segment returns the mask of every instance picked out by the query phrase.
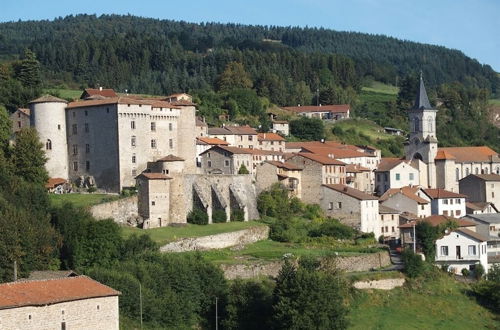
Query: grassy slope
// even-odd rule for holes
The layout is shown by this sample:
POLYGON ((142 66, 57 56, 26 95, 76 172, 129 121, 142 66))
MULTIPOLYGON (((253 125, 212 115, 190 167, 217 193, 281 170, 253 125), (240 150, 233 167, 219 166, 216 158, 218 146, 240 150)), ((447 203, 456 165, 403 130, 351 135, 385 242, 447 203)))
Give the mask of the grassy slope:
POLYGON ((80 98, 82 91, 80 90, 67 89, 55 88, 47 88, 49 89, 44 89, 43 92, 45 94, 50 94, 55 96, 61 98, 68 100, 72 100, 80 98))
POLYGON ((395 86, 386 84, 380 82, 374 81, 368 86, 363 87, 362 90, 368 92, 383 93, 381 94, 397 95, 399 91, 399 88, 395 86))
POLYGON ((114 200, 120 198, 116 195, 100 194, 80 194, 74 193, 76 194, 50 194, 49 197, 52 205, 57 207, 62 205, 66 202, 72 203, 77 207, 86 207, 102 203, 102 202, 114 200))
POLYGON ((210 225, 195 225, 189 224, 183 227, 164 227, 145 230, 129 227, 122 227, 122 236, 127 237, 135 233, 138 234, 148 234, 152 240, 162 245, 180 238, 191 237, 197 237, 235 231, 252 227, 265 225, 255 221, 251 221, 247 222, 214 223, 210 225))
POLYGON ((433 280, 411 289, 407 287, 399 288, 389 291, 364 291, 359 294, 350 316, 352 329, 479 329, 498 329, 500 325, 491 312, 477 304, 473 298, 466 295, 467 285, 455 281, 445 275, 441 278, 433 280))

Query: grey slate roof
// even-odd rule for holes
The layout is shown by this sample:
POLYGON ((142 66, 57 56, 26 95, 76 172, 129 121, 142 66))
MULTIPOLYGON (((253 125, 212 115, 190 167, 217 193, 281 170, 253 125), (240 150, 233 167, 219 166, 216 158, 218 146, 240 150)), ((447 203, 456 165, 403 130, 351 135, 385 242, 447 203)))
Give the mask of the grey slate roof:
POLYGON ((433 109, 430 104, 426 91, 422 77, 420 77, 420 83, 415 102, 413 107, 412 110, 418 110, 433 109))
POLYGON ((477 220, 491 224, 493 223, 500 224, 500 213, 490 213, 488 214, 468 214, 466 217, 473 220, 477 220))

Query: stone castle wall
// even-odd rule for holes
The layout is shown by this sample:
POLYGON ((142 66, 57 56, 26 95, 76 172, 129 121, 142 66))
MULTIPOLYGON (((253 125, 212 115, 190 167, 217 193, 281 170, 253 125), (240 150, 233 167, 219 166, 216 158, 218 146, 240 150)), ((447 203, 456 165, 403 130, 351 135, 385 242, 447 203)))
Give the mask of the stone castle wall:
POLYGON ((138 200, 137 196, 130 196, 132 197, 122 198, 111 202, 95 205, 91 207, 89 211, 96 219, 100 220, 112 218, 116 222, 122 224, 128 224, 130 221, 135 223, 138 216, 138 200))

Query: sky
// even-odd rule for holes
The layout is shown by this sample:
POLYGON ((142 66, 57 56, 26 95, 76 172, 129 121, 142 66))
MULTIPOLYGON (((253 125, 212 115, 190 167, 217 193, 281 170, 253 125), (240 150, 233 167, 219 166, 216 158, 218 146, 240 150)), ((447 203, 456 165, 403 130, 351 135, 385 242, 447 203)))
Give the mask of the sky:
POLYGON ((352 31, 386 35, 406 40, 439 45, 459 50, 482 63, 491 65, 496 71, 500 71, 500 0, 187 0, 183 1, 159 0, 123 0, 97 1, 93 0, 79 1, 46 0, 42 1, 16 0, 4 0, 0 7, 0 22, 6 21, 52 19, 72 14, 129 14, 138 16, 165 19, 182 20, 190 22, 216 22, 261 25, 324 27, 340 31, 352 31))

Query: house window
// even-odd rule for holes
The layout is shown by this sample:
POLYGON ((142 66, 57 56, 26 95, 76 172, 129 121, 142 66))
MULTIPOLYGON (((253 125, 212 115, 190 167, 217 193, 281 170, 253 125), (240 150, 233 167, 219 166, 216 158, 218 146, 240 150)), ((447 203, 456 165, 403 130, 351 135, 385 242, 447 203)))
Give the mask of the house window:
POLYGON ((73 162, 73 169, 74 171, 78 171, 78 162, 73 162))
POLYGON ((174 147, 173 143, 173 139, 169 139, 169 148, 173 149, 172 148, 174 147))
POLYGON ((57 126, 59 131, 60 129, 61 131, 61 125, 59 124, 57 126))
POLYGON ((210 169, 212 166, 212 162, 210 160, 207 162, 207 165, 210 169))
POLYGON ((448 211, 446 210, 444 210, 443 213, 443 215, 447 216, 448 215, 448 211))
POLYGON ((155 206, 155 201, 152 201, 152 206, 155 206))
POLYGON ((381 227, 381 232, 384 233, 384 227, 381 227))
POLYGON ((476 246, 474 245, 469 245, 468 248, 468 254, 471 256, 475 256, 476 254, 476 246))
MULTIPOLYGON (((249 135, 248 138, 249 141, 253 141, 253 136, 251 135, 249 135)), ((272 142, 271 143, 272 145, 272 142)))
POLYGON ((88 161, 86 161, 86 171, 89 171, 90 169, 90 162, 88 161))
POLYGON ((421 205, 421 210, 424 210, 424 205, 421 205))
POLYGON ((414 173, 410 173, 409 175, 409 179, 410 181, 414 180, 414 173))
POLYGON ((18 123, 18 128, 21 128, 21 122, 20 121, 16 122, 18 123))
POLYGON ((85 113, 85 116, 88 116, 88 111, 86 109, 84 113, 85 113))
POLYGON ((91 145, 87 144, 85 146, 85 151, 86 153, 90 153, 90 146, 91 145))
POLYGON ((136 128, 135 121, 131 121, 131 129, 135 129, 136 128))
POLYGON ((74 145, 72 146, 73 150, 73 155, 77 155, 78 153, 78 145, 74 145))
POLYGON ((109 113, 109 108, 106 108, 106 112, 109 113))
POLYGON ((137 137, 133 136, 131 138, 131 146, 134 147, 136 146, 136 138, 137 137))
POLYGON ((460 210, 456 210, 455 213, 456 216, 460 216, 461 215, 461 211, 460 210))
POLYGON ((460 177, 459 175, 460 173, 459 168, 456 168, 455 175, 456 173, 456 181, 459 181, 460 177))
POLYGON ((73 124, 72 127, 72 131, 73 135, 77 135, 77 124, 73 124))
POLYGON ((448 199, 443 199, 443 204, 448 205, 448 199))
POLYGON ((229 167, 230 163, 229 160, 225 160, 225 167, 229 167))
POLYGON ((396 232, 395 231, 395 227, 393 225, 392 227, 392 233, 396 232))
POLYGON ((136 169, 132 169, 132 175, 133 177, 137 176, 137 170, 136 169))
POLYGON ((329 202, 328 209, 328 210, 332 210, 333 208, 333 202, 329 202))
POLYGON ((171 123, 169 123, 168 127, 170 132, 171 131, 173 130, 173 124, 171 123))
POLYGON ((337 202, 337 209, 341 209, 342 207, 342 202, 337 202))
POLYGON ((132 163, 134 163, 135 165, 136 161, 136 155, 134 155, 136 154, 132 155, 132 163))
POLYGON ((461 204, 461 199, 456 199, 455 202, 456 200, 456 204, 461 204))
POLYGON ((46 143, 46 150, 52 150, 52 143, 50 139, 48 139, 46 143))
POLYGON ((152 122, 150 123, 151 131, 156 131, 156 123, 155 122, 152 122))
POLYGON ((157 147, 156 141, 157 140, 153 139, 151 141, 151 148, 154 149, 157 147))
POLYGON ((441 256, 447 256, 449 255, 448 246, 441 246, 441 256))
POLYGON ((469 168, 466 168, 466 176, 468 176, 470 172, 469 168))
POLYGON ((400 179, 400 174, 398 173, 396 173, 396 181, 399 181, 400 179))
POLYGON ((85 133, 89 133, 89 124, 87 123, 84 124, 84 129, 85 133))

